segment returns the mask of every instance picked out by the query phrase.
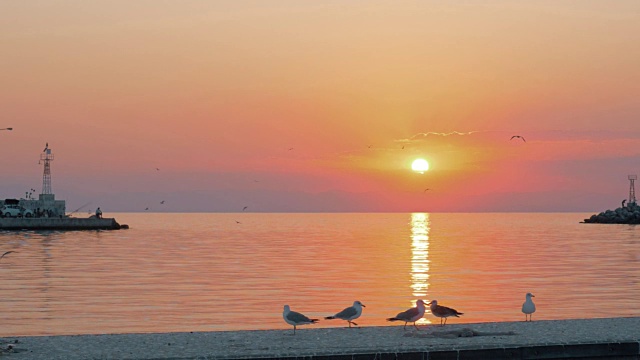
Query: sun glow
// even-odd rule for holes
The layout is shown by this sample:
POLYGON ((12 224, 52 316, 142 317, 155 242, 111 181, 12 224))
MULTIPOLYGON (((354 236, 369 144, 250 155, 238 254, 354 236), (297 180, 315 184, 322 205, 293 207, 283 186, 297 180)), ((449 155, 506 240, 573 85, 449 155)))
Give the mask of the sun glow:
POLYGON ((423 173, 429 170, 429 164, 426 160, 422 159, 418 159, 414 160, 411 166, 412 170, 416 172, 423 173))

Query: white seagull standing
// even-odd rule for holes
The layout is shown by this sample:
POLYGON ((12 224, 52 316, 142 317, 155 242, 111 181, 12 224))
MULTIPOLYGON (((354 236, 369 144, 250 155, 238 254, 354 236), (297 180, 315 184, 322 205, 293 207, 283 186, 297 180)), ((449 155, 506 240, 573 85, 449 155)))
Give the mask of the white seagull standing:
POLYGON ((311 319, 304 315, 300 313, 290 310, 290 305, 284 305, 283 316, 284 320, 289 324, 294 326, 294 333, 295 335, 297 325, 313 324, 320 320, 316 319, 311 319))
POLYGON ((532 294, 527 292, 526 296, 526 300, 523 304, 522 307, 522 311, 525 315, 525 321, 531 321, 531 316, 536 310, 535 304, 533 303, 532 298, 532 297, 536 297, 532 294), (528 320, 527 320, 527 316, 528 316, 528 320))
POLYGON ((335 319, 339 319, 346 320, 349 324, 350 329, 352 324, 357 326, 356 322, 351 321, 360 317, 362 313, 362 307, 367 307, 359 301, 354 301, 353 306, 345 308, 340 312, 332 316, 324 317, 328 320, 335 319))
POLYGON ((437 300, 433 300, 426 305, 430 305, 430 309, 432 314, 437 317, 441 318, 441 326, 446 325, 446 321, 448 317, 453 316, 458 317, 463 314, 454 309, 448 307, 442 306, 437 304, 437 300), (442 320, 444 317, 444 325, 442 320))
POLYGON ((407 310, 403 312, 399 313, 394 317, 386 319, 388 321, 405 321, 404 328, 406 331, 406 326, 408 322, 413 322, 414 327, 419 330, 415 323, 424 316, 425 310, 425 305, 424 301, 420 299, 416 303, 416 307, 407 310))

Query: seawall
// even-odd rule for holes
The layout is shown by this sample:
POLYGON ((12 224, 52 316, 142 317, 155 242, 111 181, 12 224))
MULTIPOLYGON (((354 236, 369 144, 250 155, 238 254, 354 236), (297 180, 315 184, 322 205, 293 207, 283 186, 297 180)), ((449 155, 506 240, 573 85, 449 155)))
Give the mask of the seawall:
POLYGON ((153 360, 167 359, 308 359, 312 360, 393 359, 429 360, 450 359, 640 359, 640 317, 627 318, 588 319, 518 322, 460 324, 434 325, 420 326, 418 331, 410 325, 404 330, 402 324, 398 326, 349 328, 343 327, 313 329, 313 325, 300 326, 294 336, 292 328, 285 330, 141 334, 50 336, 4 338, 3 348, 16 341, 13 350, 5 354, 9 359, 138 359, 153 360))
POLYGON ((94 217, 90 218, 72 218, 68 217, 66 218, 0 218, 0 230, 113 230, 120 229, 121 225, 117 223, 114 218, 103 218, 99 219, 94 217))

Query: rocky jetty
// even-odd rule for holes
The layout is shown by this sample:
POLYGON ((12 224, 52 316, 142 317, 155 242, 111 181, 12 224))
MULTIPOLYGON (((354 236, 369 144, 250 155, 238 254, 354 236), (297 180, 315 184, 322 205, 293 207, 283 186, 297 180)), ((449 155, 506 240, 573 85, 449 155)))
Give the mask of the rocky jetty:
POLYGON ((630 203, 625 206, 620 207, 614 210, 608 210, 592 215, 589 219, 584 219, 584 223, 592 223, 615 224, 640 224, 640 206, 635 203, 630 203))

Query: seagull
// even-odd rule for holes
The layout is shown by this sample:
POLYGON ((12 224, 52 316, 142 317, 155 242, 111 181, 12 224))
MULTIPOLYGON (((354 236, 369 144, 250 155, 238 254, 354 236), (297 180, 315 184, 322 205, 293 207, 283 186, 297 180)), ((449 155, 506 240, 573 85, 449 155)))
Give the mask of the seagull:
POLYGON ((160 204, 164 204, 165 202, 163 199, 160 203, 160 204))
POLYGON ((525 143, 526 142, 525 138, 519 135, 515 135, 511 137, 510 140, 513 140, 514 138, 518 138, 522 139, 525 143))
POLYGON ((292 147, 288 149, 289 151, 295 149, 292 147))
POLYGON ((463 314, 454 309, 448 307, 442 306, 437 304, 437 300, 433 300, 426 305, 430 305, 430 309, 432 314, 437 317, 441 318, 441 326, 447 325, 446 324, 447 317, 453 316, 458 317, 463 314), (442 320, 444 317, 444 325, 442 320))
POLYGON ((373 145, 368 145, 368 148, 371 148, 372 146, 373 145))
POLYGON ((244 206, 242 210, 243 211, 245 211, 248 207, 249 206, 244 206))
POLYGON ((357 326, 357 323, 350 321, 356 319, 360 317, 362 313, 362 307, 367 307, 359 301, 354 301, 353 305, 344 309, 338 313, 332 316, 324 317, 328 320, 335 319, 339 319, 346 320, 349 324, 350 329, 352 324, 357 326))
POLYGON ((156 169, 155 167, 156 171, 160 171, 160 169, 156 167, 156 169))
POLYGON ((424 301, 420 299, 416 303, 416 307, 407 310, 403 312, 399 313, 394 317, 385 319, 388 321, 405 321, 404 328, 406 331, 406 326, 408 322, 413 322, 414 328, 418 329, 415 323, 424 316, 425 310, 425 305, 424 301))
POLYGON ((424 193, 427 191, 432 190, 430 188, 426 188, 423 192, 424 193))
POLYGON ((242 223, 236 220, 234 221, 238 224, 239 224, 242 223))
POLYGON ((313 324, 319 321, 318 319, 311 319, 304 315, 300 313, 290 310, 290 305, 284 305, 283 317, 286 322, 294 327, 294 333, 295 335, 297 325, 313 324))
POLYGON ((536 310, 535 304, 533 302, 531 298, 536 296, 530 293, 526 293, 526 300, 523 304, 522 309, 522 311, 525 315, 525 321, 527 321, 527 314, 529 317, 529 321, 532 321, 531 316, 536 310))
POLYGON ((145 211, 149 210, 148 206, 147 208, 146 206, 145 211))
POLYGON ((16 252, 14 251, 8 251, 6 252, 0 256, 0 259, 2 259, 5 255, 16 252))

